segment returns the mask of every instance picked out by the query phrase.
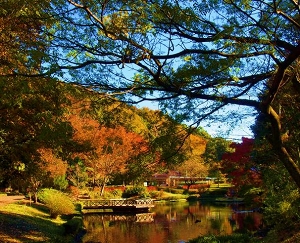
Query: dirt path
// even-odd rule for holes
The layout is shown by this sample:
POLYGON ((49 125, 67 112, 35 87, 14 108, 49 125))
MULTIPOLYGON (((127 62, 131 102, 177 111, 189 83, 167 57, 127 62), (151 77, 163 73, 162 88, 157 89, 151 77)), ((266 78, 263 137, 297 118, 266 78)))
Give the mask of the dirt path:
POLYGON ((24 199, 26 198, 22 195, 9 196, 5 195, 0 195, 0 207, 7 204, 12 203, 23 200, 24 199))

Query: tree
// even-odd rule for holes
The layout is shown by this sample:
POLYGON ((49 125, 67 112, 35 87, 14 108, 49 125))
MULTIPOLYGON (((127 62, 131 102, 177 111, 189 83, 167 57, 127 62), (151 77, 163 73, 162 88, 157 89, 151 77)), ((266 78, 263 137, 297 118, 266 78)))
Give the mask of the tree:
POLYGON ((50 150, 55 154, 62 153, 66 148, 72 137, 72 130, 70 125, 62 116, 65 111, 65 106, 67 102, 65 86, 51 79, 41 78, 37 78, 29 80, 24 78, 23 80, 18 79, 7 82, 3 79, 0 79, 0 85, 2 92, 0 95, 0 145, 1 183, 6 184, 11 183, 14 178, 18 180, 15 175, 19 175, 25 180, 24 176, 29 174, 25 172, 31 167, 30 163, 35 164, 41 156, 38 152, 39 149, 50 150), (16 169, 20 163, 25 167, 23 171, 16 169))
MULTIPOLYGON (((52 6, 53 16, 58 16, 61 24, 53 26, 47 34, 51 37, 51 47, 48 51, 54 65, 48 64, 49 70, 69 70, 68 74, 72 81, 93 86, 97 90, 111 93, 115 92, 122 98, 126 92, 129 98, 133 95, 141 100, 160 100, 165 107, 181 120, 193 119, 199 124, 204 118, 219 119, 217 111, 222 111, 229 104, 248 107, 242 111, 253 114, 256 109, 269 116, 273 129, 272 133, 273 137, 272 144, 281 161, 295 182, 300 188, 300 170, 295 158, 288 152, 281 138, 286 131, 282 130, 280 117, 274 103, 284 84, 292 82, 299 86, 295 63, 300 56, 299 30, 299 5, 294 1, 250 1, 179 1, 112 1, 75 1, 69 0, 64 2, 54 1, 52 6), (258 101, 258 91, 267 86, 267 91, 260 101, 258 101)), ((229 112, 230 117, 244 118, 244 114, 240 110, 229 112)), ((137 102, 136 98, 130 101, 137 102)))
POLYGON ((185 143, 188 142, 189 134, 187 128, 173 119, 169 116, 158 110, 151 110, 147 108, 137 110, 137 114, 141 117, 141 124, 146 128, 142 133, 143 137, 149 142, 150 150, 157 165, 163 165, 164 168, 172 168, 177 165, 181 163, 185 160, 186 156, 186 150, 185 143))
POLYGON ((222 159, 222 169, 227 175, 231 180, 232 183, 238 191, 244 189, 244 194, 246 190, 248 192, 253 188, 260 188, 262 180, 260 168, 256 166, 256 165, 252 159, 252 155, 254 144, 254 139, 242 138, 242 143, 232 143, 231 146, 235 151, 231 153, 227 153, 223 154, 222 159))
POLYGON ((228 141, 223 138, 219 137, 214 138, 210 137, 207 140, 205 151, 203 155, 204 160, 205 162, 209 167, 209 176, 217 178, 219 184, 221 178, 225 176, 224 175, 221 171, 222 166, 221 165, 222 156, 226 153, 234 151, 232 150, 234 149, 230 148, 231 141, 228 141))
POLYGON ((207 176, 207 171, 208 173, 207 167, 200 158, 201 157, 193 157, 187 160, 188 161, 183 162, 183 164, 178 167, 178 171, 179 171, 181 175, 185 177, 185 183, 187 186, 188 187, 187 190, 198 181, 199 181, 199 178, 202 178, 207 176))
POLYGON ((73 115, 69 118, 75 130, 75 132, 73 136, 75 141, 84 145, 83 151, 72 154, 84 161, 85 168, 90 176, 92 186, 101 186, 101 195, 103 194, 104 188, 108 182, 114 178, 114 176, 121 174, 125 174, 130 166, 133 164, 135 159, 149 152, 149 148, 146 140, 141 136, 135 133, 127 131, 123 126, 117 126, 113 128, 102 126, 95 120, 88 116, 84 117, 77 115, 73 115))
POLYGON ((93 175, 93 184, 101 185, 101 195, 103 194, 104 188, 109 181, 113 178, 113 176, 119 173, 124 174, 127 170, 127 164, 129 164, 131 160, 134 160, 137 155, 142 154, 148 152, 147 144, 145 142, 142 137, 136 134, 128 132, 122 127, 118 127, 114 129, 104 127, 100 127, 98 131, 95 131, 96 133, 91 142, 94 148, 95 148, 90 155, 86 161, 88 165, 92 169, 91 171, 93 175))
POLYGON ((50 1, 45 1, 31 0, 27 1, 17 0, 9 0, 11 1, 6 1, 1 4, 0 15, 0 27, 1 31, 0 40, 0 61, 1 65, 0 70, 0 77, 4 77, 7 79, 10 77, 15 77, 16 73, 37 74, 38 70, 42 71, 41 67, 42 59, 46 58, 45 53, 47 46, 47 38, 42 30, 48 26, 52 25, 54 19, 49 16, 45 10, 50 7, 50 1))
MULTIPOLYGON (((22 189, 29 183, 33 181, 32 178, 38 167, 39 156, 38 149, 51 149, 56 150, 61 149, 65 141, 69 138, 70 127, 63 120, 60 116, 63 112, 62 104, 66 102, 66 97, 62 95, 63 86, 54 79, 47 77, 35 77, 43 70, 42 65, 47 47, 47 37, 42 30, 53 23, 52 19, 47 14, 45 10, 50 6, 50 1, 42 1, 32 0, 26 1, 13 0, 9 1, 5 1, 1 4, 0 15, 0 87, 1 91, 0 98, 0 163, 1 167, 0 174, 0 181, 2 185, 6 185, 10 183, 15 183, 20 184, 22 189), (25 76, 18 76, 17 73, 25 73, 25 76)), ((33 182, 36 186, 39 182, 33 182)))
MULTIPOLYGON (((264 206, 264 219, 267 225, 275 228, 278 236, 288 228, 292 231, 297 231, 299 223, 299 217, 296 216, 299 205, 299 190, 293 181, 288 179, 289 175, 280 161, 276 153, 274 152, 270 142, 270 136, 272 128, 269 122, 269 118, 265 114, 261 113, 257 118, 255 123, 252 128, 255 138, 254 151, 252 154, 252 158, 260 172, 263 180, 261 186, 263 190, 264 206)), ((299 95, 294 88, 292 83, 282 87, 281 98, 275 101, 279 103, 281 120, 283 129, 288 131, 283 137, 284 143, 288 145, 287 148, 289 152, 295 157, 299 156, 299 116, 298 112, 299 106, 299 95)))
POLYGON ((185 141, 184 148, 185 146, 186 154, 186 160, 175 169, 180 172, 181 175, 186 177, 185 181, 185 185, 186 183, 189 191, 190 186, 196 183, 197 180, 199 180, 199 177, 206 177, 208 172, 208 168, 206 164, 204 162, 202 156, 205 150, 206 142, 203 138, 197 135, 193 134, 191 134, 185 141))

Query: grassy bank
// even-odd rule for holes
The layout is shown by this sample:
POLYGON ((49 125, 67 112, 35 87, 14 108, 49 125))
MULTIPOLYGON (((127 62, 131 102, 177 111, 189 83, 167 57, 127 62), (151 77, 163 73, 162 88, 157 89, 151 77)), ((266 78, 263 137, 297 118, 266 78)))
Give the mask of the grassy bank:
POLYGON ((59 217, 55 219, 50 218, 48 209, 44 206, 39 204, 31 204, 26 202, 20 201, 21 202, 7 204, 0 206, 0 242, 57 242, 55 243, 64 242, 73 242, 74 236, 70 235, 66 235, 63 224, 67 222, 67 218, 59 217))
POLYGON ((212 235, 199 237, 199 238, 189 241, 189 243, 219 243, 217 242, 224 243, 256 243, 263 242, 262 240, 257 238, 253 238, 250 236, 246 234, 231 234, 233 235, 218 236, 212 235))

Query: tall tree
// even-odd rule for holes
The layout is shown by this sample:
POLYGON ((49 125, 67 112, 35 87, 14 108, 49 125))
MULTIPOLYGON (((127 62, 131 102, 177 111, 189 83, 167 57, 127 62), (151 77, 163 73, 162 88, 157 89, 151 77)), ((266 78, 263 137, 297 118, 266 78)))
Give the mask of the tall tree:
POLYGON ((134 133, 127 132, 124 127, 118 127, 114 129, 110 128, 101 127, 96 133, 91 142, 94 148, 95 148, 91 154, 88 158, 87 163, 92 169, 93 179, 94 183, 96 183, 101 186, 101 195, 103 194, 104 188, 108 182, 112 179, 114 175, 119 174, 119 173, 124 174, 128 169, 127 165, 139 155, 148 152, 148 148, 146 143, 144 139, 140 136, 134 133))
POLYGON ((1 166, 0 173, 0 181, 5 184, 9 182, 21 180, 26 181, 30 180, 28 174, 38 170, 33 168, 40 156, 37 150, 43 148, 58 149, 63 143, 61 135, 65 138, 69 138, 70 127, 60 117, 63 111, 61 104, 66 101, 65 97, 61 95, 63 87, 53 79, 48 77, 26 77, 31 75, 35 76, 44 69, 42 66, 48 44, 47 42, 48 38, 42 30, 53 24, 53 20, 45 11, 50 5, 50 1, 44 1, 30 0, 26 1, 14 0, 9 1, 2 1, 0 9, 0 87, 1 91, 0 98, 0 162, 1 166), (18 76, 19 72, 25 74, 25 76, 18 76))
MULTIPOLYGON (((123 174, 135 163, 134 161, 139 159, 139 157, 149 152, 149 147, 147 141, 141 136, 135 133, 127 131, 124 127, 118 126, 111 128, 100 125, 98 121, 94 120, 89 117, 81 117, 78 115, 72 115, 70 120, 75 130, 74 136, 74 140, 80 142, 85 145, 85 149, 72 155, 81 158, 84 162, 85 166, 89 172, 92 185, 101 187, 101 193, 102 195, 105 185, 116 175, 123 174)), ((149 166, 153 161, 148 161, 144 166, 149 166)))
POLYGON ((203 156, 205 162, 209 167, 209 176, 217 178, 218 182, 224 176, 221 171, 221 166, 222 156, 226 153, 233 152, 233 148, 230 148, 231 141, 228 141, 223 138, 219 137, 214 138, 210 137, 209 136, 206 146, 203 156))
MULTIPOLYGON (((0 160, 1 168, 0 173, 4 184, 16 178, 15 174, 21 172, 15 169, 17 165, 21 163, 25 166, 25 172, 38 161, 41 156, 38 152, 38 149, 48 149, 60 151, 66 146, 72 137, 72 130, 70 124, 61 117, 64 112, 64 106, 67 101, 64 92, 64 86, 54 80, 43 78, 37 78, 30 80, 26 79, 22 80, 12 80, 8 82, 0 78, 0 86, 2 91, 0 95, 0 160)), ((24 177, 27 173, 22 173, 24 177)))
MULTIPOLYGON (((257 118, 255 123, 252 128, 255 136, 254 153, 252 153, 252 158, 261 173, 263 181, 262 185, 264 201, 264 218, 267 224, 275 227, 278 237, 289 228, 291 232, 295 229, 299 229, 299 223, 300 219, 297 215, 300 199, 299 191, 297 187, 290 178, 288 173, 280 162, 278 155, 274 152, 270 142, 272 138, 270 135, 272 131, 272 127, 270 125, 268 116, 261 113, 257 118)), ((280 113, 283 129, 287 131, 283 136, 283 140, 288 150, 295 158, 299 157, 299 116, 298 112, 299 108, 299 96, 296 88, 292 82, 282 87, 281 98, 276 100, 278 107, 280 107, 280 113)))
POLYGON ((54 23, 54 19, 50 17, 45 10, 50 7, 50 1, 46 0, 45 1, 33 0, 24 1, 20 0, 11 0, 9 1, 5 1, 1 3, 0 14, 0 28, 1 32, 0 37, 0 65, 1 63, 0 72, 0 77, 14 77, 18 73, 22 73, 27 75, 32 74, 37 74, 38 70, 42 72, 42 67, 41 65, 44 58, 46 58, 46 52, 48 36, 44 35, 43 29, 49 27, 54 23))
POLYGON ((181 166, 176 167, 176 170, 180 172, 181 175, 186 177, 185 182, 189 189, 191 185, 195 184, 199 179, 199 177, 206 177, 208 174, 208 165, 204 163, 203 157, 202 157, 205 151, 206 144, 206 140, 198 135, 192 134, 186 139, 186 140, 184 145, 186 153, 186 158, 182 164, 179 165, 181 166))
POLYGON ((244 194, 248 189, 256 188, 260 187, 262 179, 261 174, 260 168, 255 164, 252 158, 253 149, 254 145, 254 139, 242 138, 242 143, 233 143, 229 146, 235 150, 230 153, 223 154, 221 163, 223 172, 227 174, 228 178, 230 178, 232 183, 238 191, 244 189, 244 194))
POLYGON ((52 15, 60 18, 60 24, 55 25, 47 33, 51 40, 49 54, 53 59, 42 67, 49 67, 48 71, 59 70, 70 70, 65 77, 77 82, 92 86, 99 91, 116 92, 122 98, 126 92, 128 99, 133 95, 141 100, 160 100, 165 107, 181 120, 193 119, 197 123, 209 117, 215 120, 219 119, 219 114, 215 111, 223 111, 228 104, 250 107, 236 111, 228 109, 229 117, 241 118, 257 109, 269 116, 272 125, 273 147, 296 184, 300 187, 300 169, 296 159, 288 150, 282 140, 282 135, 286 132, 282 128, 278 110, 274 105, 274 101, 281 92, 284 84, 294 81, 299 87, 299 78, 296 74, 296 63, 299 59, 300 51, 299 35, 300 30, 299 19, 300 8, 298 2, 293 0, 283 1, 279 0, 269 1, 260 0, 188 1, 179 0, 173 1, 97 1, 93 0, 77 1, 52 1, 52 15), (258 90, 267 87, 267 93, 258 101, 258 90))

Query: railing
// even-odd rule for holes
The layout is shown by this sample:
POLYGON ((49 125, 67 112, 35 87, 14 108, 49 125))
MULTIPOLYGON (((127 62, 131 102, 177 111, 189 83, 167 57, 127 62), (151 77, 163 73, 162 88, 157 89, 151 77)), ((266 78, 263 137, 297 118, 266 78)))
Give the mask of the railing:
POLYGON ((100 216, 96 214, 88 215, 90 216, 84 216, 86 217, 88 221, 92 222, 109 221, 119 221, 136 222, 143 223, 143 222, 147 223, 155 221, 154 220, 154 213, 139 213, 137 214, 105 214, 100 216))
POLYGON ((111 199, 107 200, 101 199, 81 199, 83 200, 78 200, 82 203, 83 209, 90 208, 110 208, 123 207, 142 208, 147 208, 154 207, 153 199, 111 199))

